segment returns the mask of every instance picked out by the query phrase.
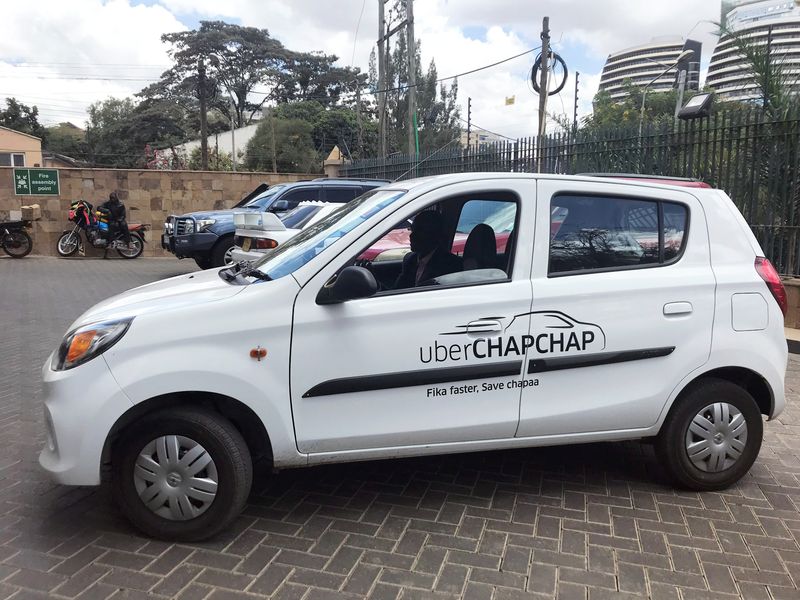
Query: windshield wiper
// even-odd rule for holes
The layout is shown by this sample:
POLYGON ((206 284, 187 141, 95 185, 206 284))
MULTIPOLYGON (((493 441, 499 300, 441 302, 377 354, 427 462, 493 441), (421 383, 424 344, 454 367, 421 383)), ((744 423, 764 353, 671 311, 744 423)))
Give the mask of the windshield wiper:
POLYGON ((248 261, 239 262, 239 270, 235 275, 245 277, 253 277, 262 281, 271 281, 271 277, 265 274, 252 264, 254 263, 248 261))

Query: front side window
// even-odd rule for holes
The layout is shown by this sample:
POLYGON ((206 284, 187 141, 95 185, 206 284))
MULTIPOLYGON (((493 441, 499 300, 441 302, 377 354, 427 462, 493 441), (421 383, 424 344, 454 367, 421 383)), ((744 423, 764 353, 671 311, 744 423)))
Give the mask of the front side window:
POLYGON ((284 200, 288 202, 291 208, 293 208, 301 202, 308 201, 320 201, 320 187, 303 187, 298 189, 290 190, 280 197, 279 200, 284 200))
POLYGON ((434 288, 440 286, 456 286, 509 280, 511 272, 511 251, 518 207, 517 197, 509 193, 497 192, 485 195, 452 197, 433 204, 409 218, 405 218, 392 225, 382 236, 373 242, 359 254, 353 263, 368 268, 379 283, 381 292, 394 293, 419 288, 434 288))
POLYGON ((646 265, 657 266, 676 260, 682 251, 688 219, 688 212, 685 205, 664 201, 596 196, 566 195, 554 196, 551 202, 549 274, 568 274, 636 267, 646 265))

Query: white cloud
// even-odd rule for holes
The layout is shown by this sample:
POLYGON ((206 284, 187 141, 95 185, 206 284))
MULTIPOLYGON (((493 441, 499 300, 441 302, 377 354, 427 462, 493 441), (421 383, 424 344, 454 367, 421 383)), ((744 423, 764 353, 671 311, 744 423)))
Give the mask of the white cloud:
POLYGON ((159 75, 169 62, 165 47, 160 40, 161 34, 186 28, 174 15, 161 6, 132 5, 126 0, 69 0, 38 0, 33 4, 10 3, 3 6, 3 17, 0 21, 0 98, 13 95, 25 104, 38 104, 42 122, 56 122, 66 120, 82 125, 86 118, 85 108, 92 102, 112 95, 126 96, 136 92, 159 75))
MULTIPOLYGON (((158 77, 161 66, 169 62, 159 36, 202 19, 221 19, 266 29, 289 48, 304 51, 319 50, 339 56, 341 65, 353 64, 365 70, 377 37, 377 0, 339 0, 334 4, 313 0, 161 0, 155 5, 132 5, 135 0, 38 0, 28 4, 6 3, 0 23, 0 96, 16 95, 28 103, 38 103, 48 121, 71 119, 80 123, 87 103, 112 95, 128 95, 137 91, 148 82, 120 80, 158 77), (71 64, 18 67, 10 66, 18 61, 71 64), (109 75, 115 81, 85 81, 74 77, 109 75), (56 75, 74 78, 70 80, 37 79, 56 75), (363 6, 358 36, 354 37, 363 6)), ((637 0, 492 0, 416 0, 416 37, 421 41, 423 70, 434 57, 440 77, 452 75, 511 56, 537 46, 542 17, 549 14, 553 39, 570 67, 570 78, 562 94, 549 99, 549 110, 572 118, 575 65, 593 65, 592 72, 581 73, 579 115, 588 114, 599 80, 599 70, 607 53, 647 41, 654 36, 689 33, 704 42, 704 55, 709 56, 715 42, 712 25, 697 21, 719 19, 718 1, 672 0, 668 3, 637 0)), ((472 97, 474 123, 513 138, 535 133, 538 98, 531 90, 528 76, 535 55, 528 55, 487 70, 459 78, 459 100, 465 118, 467 97, 472 97), (505 97, 516 96, 515 105, 505 106, 505 97)))

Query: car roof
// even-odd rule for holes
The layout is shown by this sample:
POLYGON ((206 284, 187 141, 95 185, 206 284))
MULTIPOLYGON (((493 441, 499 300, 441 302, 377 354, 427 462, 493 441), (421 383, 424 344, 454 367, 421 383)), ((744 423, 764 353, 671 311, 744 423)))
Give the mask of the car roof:
POLYGON ((692 192, 703 193, 714 190, 707 184, 690 180, 682 180, 678 178, 663 178, 659 176, 618 174, 610 174, 606 176, 590 175, 569 175, 534 173, 486 172, 469 172, 429 176, 394 182, 385 186, 383 190, 412 191, 420 192, 434 189, 447 185, 475 181, 482 181, 495 179, 526 180, 535 179, 590 183, 602 181, 608 183, 633 184, 651 188, 674 189, 678 187, 687 187, 694 188, 692 192))

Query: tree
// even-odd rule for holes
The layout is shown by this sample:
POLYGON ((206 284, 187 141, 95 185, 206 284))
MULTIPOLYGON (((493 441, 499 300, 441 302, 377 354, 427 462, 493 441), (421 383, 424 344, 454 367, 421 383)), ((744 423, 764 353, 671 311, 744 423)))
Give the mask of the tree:
MULTIPOLYGON (((213 171, 232 171, 233 169, 231 154, 223 151, 212 150, 209 154, 208 166, 208 170, 213 171)), ((201 170, 201 150, 199 146, 191 151, 188 165, 189 169, 196 170, 201 170)))
POLYGON ((185 141, 186 137, 185 113, 180 105, 173 100, 146 100, 138 104, 130 98, 121 99, 111 98, 90 105, 86 136, 89 158, 96 165, 120 168, 146 168, 148 160, 145 154, 145 146, 151 146, 155 149, 170 148, 185 141))
POLYGON ((6 127, 10 129, 38 137, 45 141, 47 132, 45 128, 38 122, 38 109, 35 105, 31 107, 17 101, 14 97, 6 98, 6 108, 0 111, 0 126, 6 127))
MULTIPOLYGON (((641 113, 642 99, 644 92, 640 86, 635 86, 626 81, 624 88, 625 96, 616 100, 612 99, 609 91, 599 91, 595 96, 593 102, 593 113, 584 119, 584 128, 589 130, 616 129, 627 127, 638 127, 641 113)), ((655 92, 649 89, 646 94, 645 103, 644 124, 658 124, 673 120, 678 94, 677 90, 661 91, 655 92)))
POLYGON ((326 108, 339 103, 346 95, 345 102, 352 105, 355 101, 356 88, 364 88, 368 77, 357 68, 334 66, 339 57, 318 52, 301 53, 297 52, 289 52, 285 70, 279 78, 273 96, 277 103, 297 101, 314 100, 326 108))
POLYGON ((187 100, 200 94, 211 100, 211 105, 229 118, 239 127, 250 123, 254 115, 272 95, 272 90, 265 92, 256 92, 256 86, 274 87, 285 72, 289 53, 280 42, 270 37, 268 30, 241 26, 220 21, 201 21, 198 29, 161 35, 162 41, 171 44, 170 56, 175 63, 173 67, 163 73, 159 82, 150 86, 140 93, 147 97, 178 97, 188 104, 187 100), (199 81, 199 66, 201 62, 205 67, 207 81, 202 90, 199 81), (260 102, 249 101, 254 92, 264 96, 260 102), (230 105, 231 96, 233 100, 233 112, 230 105))
POLYGON ((305 173, 318 171, 320 167, 318 156, 313 144, 311 123, 298 119, 281 119, 270 113, 261 123, 248 144, 245 159, 246 168, 257 171, 288 172, 301 172, 305 173))
MULTIPOLYGON (((323 160, 337 144, 343 153, 355 159, 374 156, 377 149, 377 125, 373 119, 362 118, 361 138, 363 149, 359 147, 359 132, 358 121, 355 109, 344 106, 336 106, 326 109, 319 101, 296 102, 278 105, 273 111, 275 117, 281 119, 296 119, 310 124, 312 143, 319 161, 323 160)), ((362 107, 362 117, 367 112, 366 107, 362 107)))
POLYGON ((70 123, 66 122, 51 127, 47 127, 46 142, 44 146, 46 150, 78 159, 86 159, 88 156, 88 147, 86 141, 86 132, 70 123))
POLYGON ((137 165, 139 158, 143 158, 143 148, 139 148, 132 142, 130 135, 135 107, 134 101, 129 98, 122 99, 110 98, 103 101, 96 102, 89 107, 89 120, 87 124, 87 140, 90 159, 95 165, 119 168, 129 168, 137 165))
MULTIPOLYGON (((420 42, 417 41, 416 79, 417 83, 417 117, 421 152, 436 150, 458 138, 461 130, 460 119, 460 110, 457 104, 458 83, 455 79, 450 87, 437 83, 438 75, 434 59, 430 62, 427 73, 423 74, 420 66, 421 58, 420 42)), ((387 141, 389 152, 405 152, 407 148, 408 114, 408 98, 407 45, 405 36, 399 36, 387 68, 387 100, 387 141)), ((376 89, 377 83, 373 81, 370 86, 376 89)))

